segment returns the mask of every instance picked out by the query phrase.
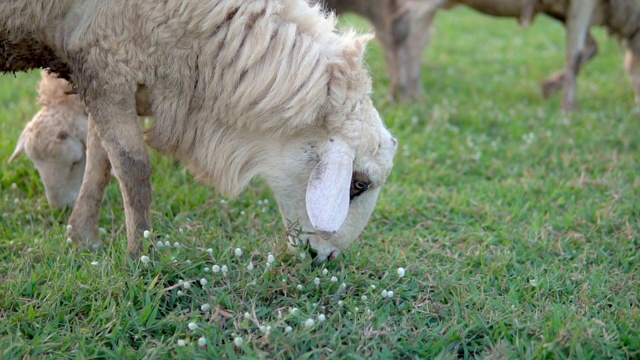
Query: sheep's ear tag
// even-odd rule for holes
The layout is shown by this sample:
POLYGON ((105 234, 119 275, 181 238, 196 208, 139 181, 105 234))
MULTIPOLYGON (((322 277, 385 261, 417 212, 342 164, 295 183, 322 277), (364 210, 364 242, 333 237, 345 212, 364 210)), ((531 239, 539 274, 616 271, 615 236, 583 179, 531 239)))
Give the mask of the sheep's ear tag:
POLYGON ((327 151, 321 157, 319 162, 312 171, 308 181, 306 196, 306 207, 311 223, 321 236, 326 238, 337 232, 346 218, 349 208, 349 194, 353 167, 354 153, 340 139, 331 139, 328 143, 327 151))
POLYGON ((9 163, 11 162, 25 152, 26 132, 26 128, 21 135, 15 148, 13 153, 9 159, 8 161, 9 163))

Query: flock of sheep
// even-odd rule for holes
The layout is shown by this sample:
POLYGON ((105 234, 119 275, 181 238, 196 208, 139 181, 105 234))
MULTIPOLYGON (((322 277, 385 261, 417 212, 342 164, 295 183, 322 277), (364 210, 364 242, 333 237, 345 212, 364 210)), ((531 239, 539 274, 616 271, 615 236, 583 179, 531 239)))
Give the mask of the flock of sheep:
MULTIPOLYGON (((150 229, 151 171, 147 145, 182 161, 198 179, 211 183, 227 195, 238 195, 255 175, 262 177, 271 187, 286 225, 299 224, 302 236, 289 242, 309 244, 318 264, 336 257, 358 237, 371 215, 381 187, 390 173, 397 143, 386 128, 370 99, 371 81, 361 62, 369 36, 337 31, 333 14, 302 0, 170 0, 161 4, 142 0, 20 0, 0 3, 0 71, 12 72, 44 67, 38 95, 42 108, 25 128, 9 161, 24 153, 33 161, 42 178, 49 203, 53 208, 72 207, 69 236, 92 249, 101 244, 97 220, 104 190, 113 173, 119 181, 124 200, 129 254, 139 256, 143 231, 150 229), (154 115, 154 125, 144 134, 137 116, 154 115)), ((580 68, 597 53, 597 44, 589 32, 590 25, 602 25, 625 42, 627 53, 625 67, 640 102, 640 3, 636 0, 320 0, 321 7, 339 12, 354 11, 370 19, 384 48, 395 95, 416 99, 421 92, 420 64, 436 11, 460 3, 491 15, 516 17, 525 26, 540 12, 562 21, 567 29, 567 65, 542 84, 546 96, 564 88, 564 108, 575 108, 575 82, 580 68)))

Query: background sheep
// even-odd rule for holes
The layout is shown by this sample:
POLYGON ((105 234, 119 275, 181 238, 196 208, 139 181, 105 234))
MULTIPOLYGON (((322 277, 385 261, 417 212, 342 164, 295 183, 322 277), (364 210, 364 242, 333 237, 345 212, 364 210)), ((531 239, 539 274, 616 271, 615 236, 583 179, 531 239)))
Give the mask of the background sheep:
POLYGON ((0 4, 0 43, 5 49, 1 71, 18 71, 29 67, 52 66, 57 73, 70 74, 90 113, 87 143, 88 157, 82 188, 70 219, 73 239, 94 245, 100 242, 97 230, 100 203, 112 164, 123 194, 127 224, 128 252, 137 257, 143 231, 150 229, 151 167, 142 131, 136 119, 136 93, 140 85, 147 88, 155 123, 148 135, 150 145, 185 162, 199 179, 215 184, 221 191, 234 196, 242 191, 253 176, 261 175, 270 185, 286 222, 301 225, 303 237, 299 241, 310 244, 317 254, 317 263, 335 257, 359 236, 373 210, 380 188, 391 170, 396 144, 370 101, 371 80, 362 66, 362 55, 369 37, 337 34, 334 20, 302 1, 190 1, 151 3, 144 1, 105 1, 97 3, 33 0, 0 4))
POLYGON ((53 208, 73 207, 79 193, 86 161, 85 148, 88 118, 83 104, 78 95, 71 94, 72 90, 68 82, 42 70, 38 93, 38 102, 42 107, 25 127, 9 160, 9 163, 24 153, 34 164, 41 178, 49 204, 53 208))
POLYGON ((637 34, 639 25, 638 2, 633 0, 610 2, 591 0, 569 0, 559 1, 537 0, 412 0, 399 1, 377 0, 373 6, 370 1, 358 0, 322 0, 323 5, 340 12, 352 11, 369 18, 376 30, 376 34, 384 48, 394 94, 401 98, 408 99, 419 97, 421 92, 421 61, 429 36, 429 29, 437 10, 442 8, 447 9, 459 4, 465 5, 483 13, 494 16, 517 18, 524 27, 528 26, 537 14, 543 13, 565 24, 567 28, 567 60, 565 68, 554 73, 542 83, 542 94, 548 97, 566 87, 563 107, 567 110, 575 107, 575 80, 581 68, 597 54, 597 44, 594 38, 589 32, 589 26, 605 26, 609 32, 623 40, 627 47, 627 56, 625 66, 635 92, 637 100, 640 104, 640 72, 637 34))

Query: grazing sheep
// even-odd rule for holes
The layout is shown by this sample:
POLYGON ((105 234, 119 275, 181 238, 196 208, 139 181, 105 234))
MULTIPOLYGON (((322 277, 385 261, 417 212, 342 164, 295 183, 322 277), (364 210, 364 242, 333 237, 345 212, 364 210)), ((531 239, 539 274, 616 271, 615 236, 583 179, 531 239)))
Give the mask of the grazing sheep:
POLYGON ((73 207, 78 195, 82 181, 86 157, 85 155, 88 117, 83 104, 78 95, 71 94, 72 90, 70 84, 64 80, 42 71, 38 92, 38 103, 43 107, 25 127, 9 160, 9 163, 24 153, 34 164, 42 180, 49 205, 53 208, 73 207))
POLYGON ((601 0, 423 0, 373 0, 375 4, 371 1, 359 0, 320 0, 323 5, 338 12, 353 11, 370 19, 384 48, 394 93, 401 98, 418 98, 421 92, 420 77, 422 55, 429 38, 429 30, 437 9, 446 9, 462 4, 483 13, 494 16, 517 18, 523 27, 527 27, 540 12, 564 23, 567 28, 567 59, 565 68, 554 73, 541 84, 543 96, 548 97, 565 88, 563 107, 568 110, 575 108, 575 96, 576 78, 581 68, 597 54, 597 43, 589 31, 589 26, 605 26, 609 32, 623 40, 627 45, 625 68, 631 80, 637 100, 640 104, 640 52, 637 38, 639 1, 633 0, 623 0, 614 2, 601 0))
POLYGON ((136 118, 136 97, 146 96, 155 120, 147 135, 149 145, 186 163, 198 179, 209 182, 228 195, 238 195, 254 176, 261 176, 270 185, 286 224, 298 224, 302 231, 300 240, 315 249, 316 264, 334 258, 359 236, 372 212, 381 187, 391 170, 397 142, 386 129, 369 96, 371 89, 370 77, 362 65, 362 56, 370 36, 342 35, 335 30, 335 18, 300 0, 194 0, 154 2, 143 0, 60 1, 38 0, 18 0, 0 3, 0 52, 0 70, 7 72, 45 66, 64 76, 69 76, 90 112, 87 142, 87 165, 81 191, 70 218, 72 238, 91 246, 99 244, 98 213, 111 164, 120 183, 125 207, 129 255, 139 256, 143 231, 150 229, 151 166, 142 130, 136 118))

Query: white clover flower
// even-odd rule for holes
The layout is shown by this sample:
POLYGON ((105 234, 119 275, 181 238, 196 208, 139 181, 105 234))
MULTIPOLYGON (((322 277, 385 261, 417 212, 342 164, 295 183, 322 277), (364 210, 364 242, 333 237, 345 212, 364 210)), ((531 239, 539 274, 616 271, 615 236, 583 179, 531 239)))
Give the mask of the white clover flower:
POLYGON ((297 290, 303 290, 303 286, 300 284, 299 284, 296 286, 297 290))
POLYGON ((295 307, 290 309, 290 314, 294 315, 298 314, 299 311, 298 308, 295 307))
POLYGON ((238 248, 236 248, 234 252, 237 257, 239 257, 243 255, 243 253, 242 249, 238 248))
POLYGON ((362 301, 366 301, 367 300, 367 296, 366 295, 362 295, 361 298, 362 301))
POLYGON ((201 336, 198 340, 198 345, 202 347, 206 345, 207 343, 206 338, 202 337, 201 336))
POLYGON ((338 300, 338 304, 341 308, 344 304, 344 301, 340 300, 339 302, 338 300))
POLYGON ((251 314, 249 312, 245 312, 244 314, 244 318, 247 320, 250 320, 251 318, 251 314))
POLYGON ((144 238, 149 238, 150 234, 149 230, 144 230, 143 235, 144 238))
POLYGON ((187 342, 187 341, 183 339, 180 339, 177 341, 177 345, 180 347, 182 347, 186 346, 187 342))
POLYGON ((229 269, 228 269, 227 265, 223 265, 221 268, 221 271, 223 275, 227 275, 225 274, 227 273, 229 269))
POLYGON ((13 190, 17 189, 17 184, 16 183, 12 183, 11 185, 11 189, 15 189, 13 190))
POLYGON ((293 330, 294 329, 290 326, 286 326, 285 331, 285 333, 291 333, 293 330))
POLYGON ((266 326, 262 325, 264 326, 260 326, 260 331, 264 334, 265 334, 271 330, 271 327, 270 326, 266 326))
POLYGON ((388 298, 392 298, 394 296, 394 292, 392 291, 388 291, 387 296, 388 298))
POLYGON ((365 312, 368 316, 372 314, 372 312, 368 307, 365 312))
POLYGON ((104 235, 106 234, 106 230, 103 228, 101 227, 100 226, 98 230, 99 234, 104 235))
POLYGON ((326 276, 328 273, 329 272, 328 269, 327 270, 326 268, 322 270, 322 275, 326 276))
POLYGON ((162 248, 163 246, 163 242, 159 240, 160 241, 157 241, 156 245, 158 248, 162 248))
POLYGON ((250 260, 250 262, 247 266, 247 270, 252 271, 254 268, 254 266, 252 262, 250 260))
POLYGON ((184 284, 185 281, 181 279, 178 281, 178 285, 180 285, 180 286, 184 284))
POLYGON ((305 252, 301 252, 300 254, 299 252, 299 256, 301 260, 305 260, 306 258, 306 254, 305 252))
POLYGON ((213 265, 212 270, 214 273, 218 273, 220 270, 220 266, 216 265, 213 265))
POLYGON ((373 290, 377 289, 376 288, 376 286, 372 284, 371 286, 370 284, 370 288, 373 290))
POLYGON ((257 203, 257 205, 262 205, 262 200, 258 200, 257 203))
POLYGON ((69 236, 68 238, 67 236, 66 241, 68 244, 72 244, 73 242, 71 238, 69 236))
POLYGON ((206 286, 208 282, 205 278, 201 278, 199 282, 200 282, 201 286, 206 286))
POLYGON ((173 246, 176 248, 179 248, 180 246, 179 242, 174 242, 173 246))
POLYGON ((72 228, 73 230, 72 224, 71 226, 70 224, 66 226, 67 233, 68 232, 72 231, 72 228))
POLYGON ((234 343, 237 347, 241 347, 243 344, 243 339, 241 337, 237 337, 234 339, 234 343))
POLYGON ((183 228, 179 228, 179 232, 182 233, 184 233, 184 229, 183 228))
POLYGON ((186 259, 188 260, 185 261, 187 265, 191 265, 192 261, 191 263, 191 260, 186 259))
POLYGON ((400 277, 404 277, 405 275, 405 269, 401 267, 397 269, 397 273, 400 277))
POLYGON ((346 283, 342 283, 340 286, 341 289, 346 289, 347 286, 346 283))
POLYGON ((91 265, 95 266, 99 265, 99 262, 98 261, 94 261, 90 263, 92 264, 91 265))
POLYGON ((180 290, 178 290, 177 293, 178 296, 180 296, 184 295, 184 292, 180 290))
POLYGON ((382 290, 381 295, 383 298, 386 298, 388 294, 387 290, 382 290))
POLYGON ((275 262, 275 257, 270 253, 269 252, 267 259, 267 263, 269 264, 273 264, 271 263, 275 262))
POLYGON ((320 322, 324 322, 326 320, 326 316, 323 314, 319 314, 318 317, 318 321, 320 322))
POLYGON ((140 257, 140 259, 142 263, 147 264, 150 262, 150 258, 148 256, 144 255, 140 257))
POLYGON ((188 328, 193 331, 197 330, 199 328, 198 324, 194 322, 190 322, 188 325, 188 328))
POLYGON ((205 303, 200 306, 200 309, 205 312, 209 311, 211 308, 211 306, 209 304, 205 303))
POLYGON ((330 279, 331 282, 337 282, 338 280, 338 278, 336 276, 332 276, 330 279))
POLYGON ((317 287, 320 283, 320 279, 316 277, 314 280, 314 283, 317 287))
POLYGON ((213 255, 214 252, 212 248, 208 248, 206 251, 209 255, 213 255))
POLYGON ((529 282, 531 286, 536 287, 537 287, 538 284, 536 279, 530 279, 529 282))
POLYGON ((164 242, 164 246, 168 248, 172 247, 171 246, 171 244, 168 240, 164 242))
POLYGON ((189 282, 184 282, 182 285, 184 289, 190 289, 191 285, 189 282))
POLYGON ((203 272, 209 272, 210 270, 210 268, 209 267, 205 267, 203 270, 205 271, 203 272))
POLYGON ((357 307, 355 307, 354 310, 354 312, 359 312, 359 308, 357 307))

